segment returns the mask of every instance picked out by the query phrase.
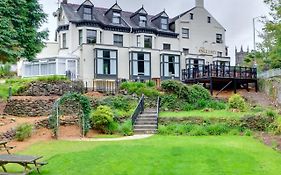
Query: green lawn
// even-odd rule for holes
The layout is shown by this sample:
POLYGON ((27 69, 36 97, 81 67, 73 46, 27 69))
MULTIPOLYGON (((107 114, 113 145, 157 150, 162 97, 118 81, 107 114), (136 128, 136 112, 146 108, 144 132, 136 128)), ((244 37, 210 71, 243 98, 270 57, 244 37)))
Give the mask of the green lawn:
MULTIPOLYGON (((202 175, 280 175, 281 169, 281 154, 275 151, 250 137, 231 136, 209 137, 154 136, 144 140, 115 142, 70 142, 62 141, 42 142, 32 146, 21 154, 43 155, 49 164, 43 168, 42 175, 123 175, 202 175)), ((16 167, 9 167, 14 169, 16 167)))
POLYGON ((228 110, 215 110, 210 112, 206 112, 202 110, 192 110, 194 111, 189 111, 171 112, 162 112, 160 113, 160 117, 194 117, 211 118, 227 118, 238 119, 244 116, 244 115, 254 113, 252 112, 231 112, 228 110))

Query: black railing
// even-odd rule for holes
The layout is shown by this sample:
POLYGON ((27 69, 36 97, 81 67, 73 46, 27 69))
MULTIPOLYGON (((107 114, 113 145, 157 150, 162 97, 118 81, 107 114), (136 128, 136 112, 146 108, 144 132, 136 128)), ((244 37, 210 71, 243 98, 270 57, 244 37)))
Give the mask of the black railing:
POLYGON ((132 123, 133 127, 139 115, 143 113, 144 109, 144 95, 142 95, 141 99, 140 99, 138 104, 134 111, 134 112, 131 117, 132 121, 132 123))
POLYGON ((195 67, 182 70, 182 79, 185 80, 189 80, 201 78, 208 78, 212 77, 221 78, 228 78, 247 79, 257 79, 257 69, 255 68, 248 67, 228 66, 211 65, 213 64, 209 65, 199 65, 195 67))
POLYGON ((162 98, 158 97, 157 102, 157 130, 158 128, 159 119, 160 105, 161 99, 162 98))

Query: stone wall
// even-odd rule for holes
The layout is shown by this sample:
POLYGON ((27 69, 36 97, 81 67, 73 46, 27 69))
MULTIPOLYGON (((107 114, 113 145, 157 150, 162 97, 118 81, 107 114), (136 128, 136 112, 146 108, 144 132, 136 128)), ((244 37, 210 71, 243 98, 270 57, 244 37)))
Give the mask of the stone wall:
POLYGON ((28 86, 20 90, 21 91, 17 93, 17 96, 61 96, 66 93, 71 92, 83 93, 84 91, 84 86, 82 81, 70 81, 60 80, 58 81, 51 82, 37 81, 31 82, 28 86))
POLYGON ((272 99, 276 102, 280 104, 281 104, 281 79, 279 78, 272 78, 268 79, 259 79, 259 90, 265 93, 272 99))
MULTIPOLYGON (((10 115, 22 117, 33 117, 48 116, 51 114, 55 101, 60 97, 56 96, 40 96, 36 97, 30 96, 26 96, 22 97, 18 96, 16 97, 12 97, 12 98, 8 100, 7 104, 4 110, 4 113, 10 115)), ((64 115, 77 115, 81 107, 80 106, 77 102, 71 101, 67 101, 62 105, 60 107, 60 112, 64 115)))

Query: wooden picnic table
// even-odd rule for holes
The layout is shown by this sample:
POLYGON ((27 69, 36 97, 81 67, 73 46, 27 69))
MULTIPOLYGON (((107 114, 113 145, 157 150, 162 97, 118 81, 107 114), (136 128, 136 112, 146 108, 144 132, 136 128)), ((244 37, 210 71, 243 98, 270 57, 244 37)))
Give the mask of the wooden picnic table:
POLYGON ((3 141, 0 141, 0 150, 4 150, 7 151, 8 154, 10 154, 10 151, 8 150, 11 150, 15 148, 15 146, 7 146, 7 145, 9 141, 5 140, 1 140, 3 141))
POLYGON ((37 161, 43 157, 41 156, 36 156, 18 155, 14 155, 8 154, 6 155, 0 155, 0 165, 5 173, 1 173, 0 171, 0 175, 11 175, 14 173, 8 173, 6 167, 5 169, 5 165, 10 164, 17 164, 23 167, 24 169, 24 171, 20 174, 25 175, 26 175, 30 173, 35 170, 37 170, 38 173, 40 173, 39 168, 47 163, 39 162, 37 161))

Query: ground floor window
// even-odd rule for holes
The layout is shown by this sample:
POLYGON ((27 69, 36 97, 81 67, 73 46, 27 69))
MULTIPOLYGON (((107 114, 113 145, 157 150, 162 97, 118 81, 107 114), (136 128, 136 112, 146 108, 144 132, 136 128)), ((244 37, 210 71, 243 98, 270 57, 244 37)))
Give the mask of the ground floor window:
POLYGON ((174 77, 175 78, 179 78, 180 76, 180 57, 177 55, 161 55, 161 71, 162 77, 166 78, 170 78, 174 77))
POLYGON ((117 51, 115 50, 102 50, 98 49, 96 52, 96 65, 97 75, 108 76, 106 75, 116 76, 117 74, 117 51))
POLYGON ((202 74, 205 67, 205 61, 204 59, 200 59, 188 58, 190 59, 186 59, 186 68, 189 78, 193 78, 197 77, 200 73, 202 74))
POLYGON ((138 52, 134 52, 132 53, 131 62, 131 73, 134 77, 134 78, 138 77, 142 78, 143 77, 150 77, 151 75, 151 67, 150 63, 151 59, 150 53, 138 52))

